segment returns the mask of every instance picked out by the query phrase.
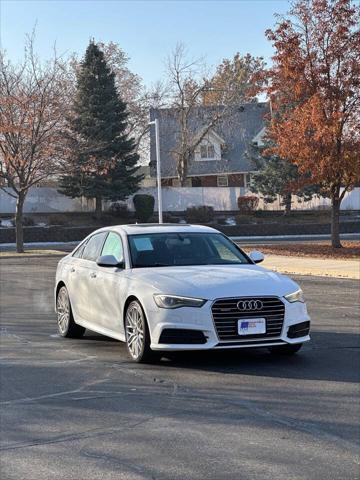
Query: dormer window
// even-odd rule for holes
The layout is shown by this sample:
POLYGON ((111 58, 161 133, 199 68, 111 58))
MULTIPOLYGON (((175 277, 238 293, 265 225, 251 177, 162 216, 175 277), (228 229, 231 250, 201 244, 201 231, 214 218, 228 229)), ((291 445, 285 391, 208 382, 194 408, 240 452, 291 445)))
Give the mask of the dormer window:
POLYGON ((202 140, 195 151, 195 161, 217 161, 221 160, 222 156, 222 145, 224 145, 224 140, 217 134, 214 131, 210 130, 207 134, 202 140))
POLYGON ((201 159, 214 159, 215 157, 215 150, 214 145, 209 143, 210 144, 204 145, 204 144, 200 146, 200 151, 201 159))

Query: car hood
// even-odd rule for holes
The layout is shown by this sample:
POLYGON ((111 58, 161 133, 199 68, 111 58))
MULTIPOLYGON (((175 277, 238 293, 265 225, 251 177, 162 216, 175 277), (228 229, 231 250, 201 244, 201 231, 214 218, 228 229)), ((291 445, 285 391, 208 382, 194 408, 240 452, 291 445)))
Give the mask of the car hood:
POLYGON ((266 295, 283 296, 294 291, 299 288, 297 284, 287 277, 271 271, 257 265, 228 265, 224 266, 210 265, 208 266, 199 266, 140 268, 132 270, 132 274, 137 280, 151 285, 156 292, 202 298, 210 300, 223 297, 252 296, 261 296, 266 295))

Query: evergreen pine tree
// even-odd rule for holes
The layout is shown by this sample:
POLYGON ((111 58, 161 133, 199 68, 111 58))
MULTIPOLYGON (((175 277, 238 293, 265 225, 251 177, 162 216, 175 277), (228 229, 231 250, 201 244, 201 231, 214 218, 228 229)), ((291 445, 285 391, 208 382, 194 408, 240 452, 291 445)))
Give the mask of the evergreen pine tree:
POLYGON ((98 219, 101 215, 102 209, 102 200, 123 200, 138 190, 138 184, 142 177, 136 174, 139 167, 136 165, 139 157, 135 151, 135 141, 126 135, 127 119, 128 115, 126 105, 119 96, 115 86, 114 76, 106 62, 103 53, 95 43, 91 41, 86 51, 84 60, 81 64, 77 79, 77 88, 71 113, 68 120, 69 131, 66 137, 70 153, 69 158, 59 184, 59 191, 72 198, 82 196, 96 199, 96 215, 98 219))
POLYGON ((266 150, 270 145, 268 142, 260 146, 256 145, 252 145, 250 156, 258 171, 252 175, 250 187, 251 191, 263 195, 265 203, 270 203, 275 201, 278 194, 281 198, 281 202, 285 209, 284 215, 288 215, 291 211, 292 195, 296 195, 306 201, 311 200, 314 195, 319 195, 321 191, 320 187, 316 185, 308 185, 303 179, 299 173, 296 165, 277 156, 273 155, 266 155, 266 150))

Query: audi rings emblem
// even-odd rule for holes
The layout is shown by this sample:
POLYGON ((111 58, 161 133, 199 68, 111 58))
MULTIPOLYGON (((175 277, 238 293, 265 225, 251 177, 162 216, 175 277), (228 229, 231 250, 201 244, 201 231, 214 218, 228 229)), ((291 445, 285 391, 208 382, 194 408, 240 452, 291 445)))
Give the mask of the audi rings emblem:
POLYGON ((255 300, 251 299, 253 300, 242 300, 237 303, 237 306, 238 310, 245 311, 252 311, 261 310, 263 307, 263 302, 259 300, 255 300))

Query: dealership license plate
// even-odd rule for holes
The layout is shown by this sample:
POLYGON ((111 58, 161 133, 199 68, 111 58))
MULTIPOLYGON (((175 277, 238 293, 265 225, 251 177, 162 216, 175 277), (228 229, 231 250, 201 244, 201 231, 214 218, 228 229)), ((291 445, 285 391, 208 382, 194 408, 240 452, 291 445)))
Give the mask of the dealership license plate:
POLYGON ((250 319, 244 319, 238 320, 238 334, 241 335, 247 335, 262 334, 266 333, 266 323, 265 318, 254 318, 250 319))

